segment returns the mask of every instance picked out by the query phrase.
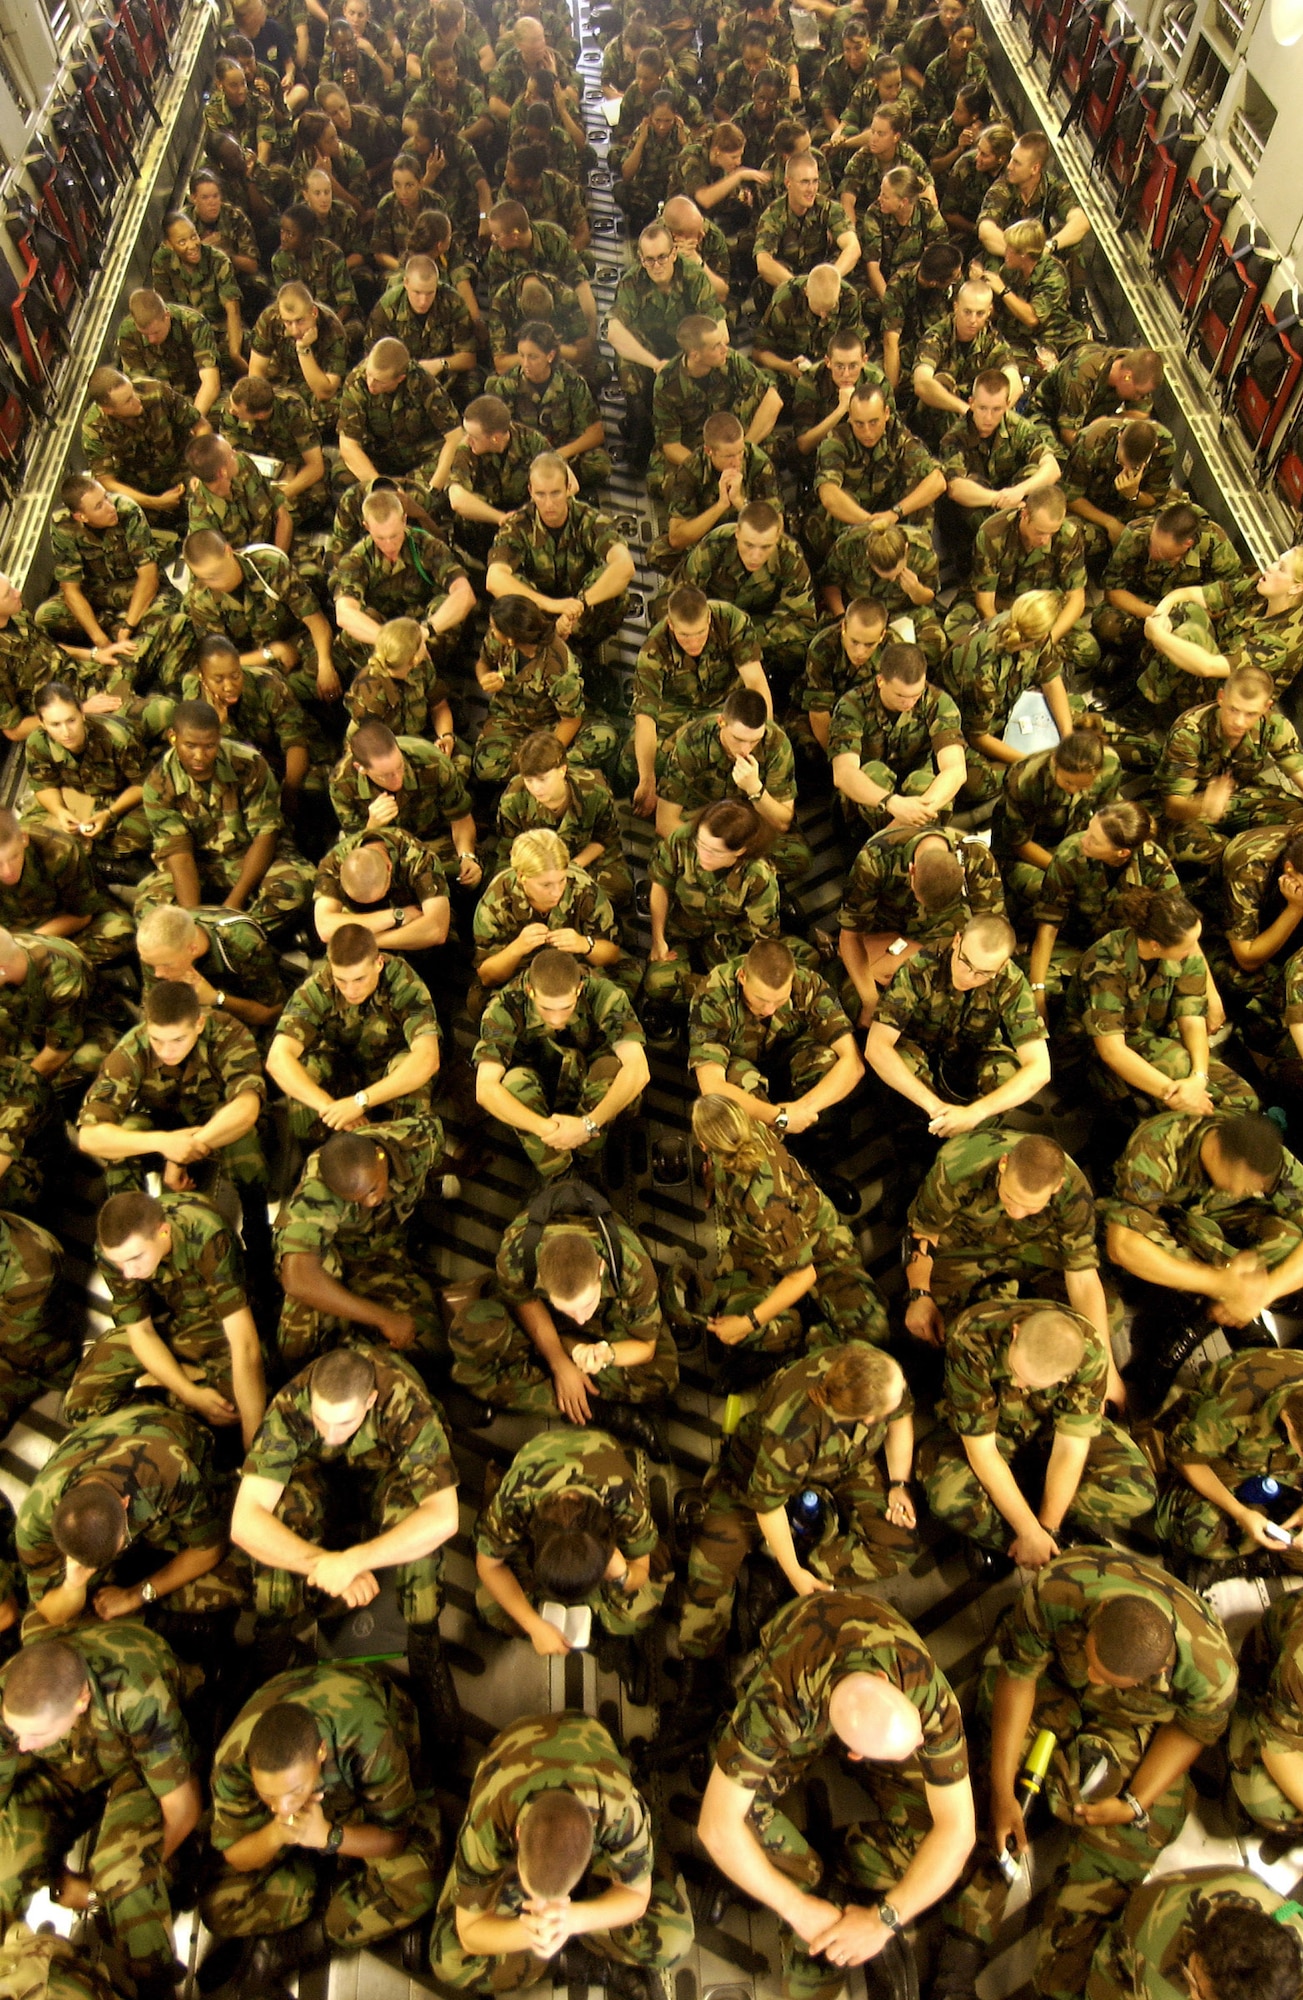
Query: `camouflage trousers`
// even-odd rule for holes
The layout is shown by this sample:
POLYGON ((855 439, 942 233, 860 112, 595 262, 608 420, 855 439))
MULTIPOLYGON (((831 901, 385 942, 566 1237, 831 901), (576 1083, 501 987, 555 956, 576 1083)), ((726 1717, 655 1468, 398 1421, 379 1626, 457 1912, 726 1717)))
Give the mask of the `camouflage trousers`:
MULTIPOLYGON (((178 612, 179 600, 170 585, 163 581, 156 597, 136 626, 135 654, 125 667, 132 682, 144 686, 157 677, 159 658, 168 638, 171 621, 178 612)), ((80 647, 89 644, 89 636, 69 609, 60 593, 41 602, 32 615, 36 626, 57 643, 80 647)), ((136 587, 133 581, 96 589, 91 605, 109 635, 129 608, 136 587)), ((100 680, 102 671, 92 662, 78 663, 83 687, 88 690, 100 680)), ((174 550, 165 552, 169 561, 174 550)))
POLYGON ((58 1877, 63 1856, 80 1834, 95 1829, 86 1867, 126 1973, 158 1974, 172 1964, 173 1950, 167 1868, 162 1859, 163 1819, 157 1800, 134 1768, 128 1766, 111 1783, 88 1792, 72 1788, 47 1767, 21 1773, 0 1816, 0 1929, 21 1914, 38 1889, 58 1877))
MULTIPOLYGON (((359 1476, 355 1468, 333 1467, 309 1461, 295 1470, 276 1505, 276 1516, 287 1528, 318 1547, 338 1542, 342 1546, 354 1546, 359 1527, 369 1535, 380 1535, 410 1516, 421 1500, 400 1464, 373 1482, 359 1476), (332 1470, 348 1476, 331 1478, 332 1470)), ((443 1602, 443 1550, 393 1567, 399 1609, 407 1626, 434 1626, 443 1602)), ((282 1624, 300 1617, 312 1587, 299 1574, 254 1563, 254 1609, 259 1622, 282 1624)), ((330 1602, 312 1589, 312 1601, 320 1606, 330 1602)))
MULTIPOLYGON (((553 1103, 549 1103, 544 1081, 535 1070, 519 1065, 508 1070, 501 1080, 504 1088, 517 1101, 542 1118, 559 1113, 583 1117, 601 1103, 621 1066, 616 1056, 601 1056, 586 1067, 579 1056, 567 1053, 553 1103)), ((546 1181, 569 1172, 574 1155, 568 1150, 555 1151, 533 1134, 518 1130, 516 1135, 526 1155, 546 1181)), ((605 1136, 601 1133, 575 1150, 579 1157, 592 1160, 600 1156, 605 1136)), ((641 1095, 626 1107, 622 1116, 637 1116, 641 1103, 641 1095)))
MULTIPOLYGON (((406 1240, 378 1236, 368 1245, 366 1260, 345 1263, 331 1250, 321 1260, 326 1272, 357 1295, 396 1312, 410 1313, 416 1321, 416 1353, 434 1355, 442 1350, 441 1325, 436 1298, 429 1280, 411 1261, 406 1240)), ((388 1354, 386 1344, 375 1328, 322 1312, 285 1292, 278 1325, 277 1346, 288 1374, 296 1373, 319 1354, 340 1345, 370 1343, 388 1354)))
POLYGON ((789 680, 798 680, 803 677, 806 657, 815 632, 814 624, 781 612, 770 614, 749 612, 767 675, 789 680))
POLYGON ((1228 841, 1240 832, 1261 826, 1292 825, 1303 816, 1303 799, 1296 791, 1266 784, 1237 787, 1226 812, 1215 824, 1200 820, 1178 823, 1166 818, 1162 819, 1159 837, 1173 863, 1209 870, 1217 864, 1228 841))
POLYGON ((107 1969, 79 1953, 68 1940, 45 1932, 33 1933, 25 1923, 11 1923, 0 1948, 0 1991, 10 2000, 117 2000, 107 1969))
POLYGON ((136 918, 120 907, 111 907, 92 917, 90 923, 68 939, 73 942, 92 968, 115 963, 130 954, 134 946, 136 918))
MULTIPOLYGON (((485 1994, 509 1992, 553 1980, 558 1975, 553 1964, 525 1951, 490 1958, 467 1953, 458 1939, 455 1914, 458 1883, 455 1863, 443 1885, 430 1944, 431 1973, 444 1985, 485 1994)), ((693 1941, 694 1929, 691 1911, 679 1886, 659 1872, 654 1876, 648 1909, 639 1921, 614 1931, 583 1933, 582 1943, 594 1956, 611 1963, 668 1972, 685 1957, 693 1941)))
MULTIPOLYGON (((1010 1047, 961 1045, 925 1052, 920 1045, 903 1035, 896 1043, 896 1052, 910 1072, 939 1094, 958 1102, 970 1102, 993 1091, 1016 1075, 1020 1066, 1015 1052, 1010 1047)), ((905 1117, 921 1118, 923 1114, 908 1106, 905 1117)), ((985 1120, 974 1129, 980 1130, 985 1120)))
POLYGON ((6 1290, 0 1303, 0 1426, 7 1430, 19 1414, 48 1389, 69 1383, 80 1352, 80 1333, 72 1315, 55 1311, 63 1269, 63 1251, 57 1239, 42 1226, 5 1210, 0 1215, 22 1267, 22 1278, 6 1290))
MULTIPOLYGON (((268 1169, 256 1125, 250 1132, 222 1147, 212 1157, 213 1165, 238 1185, 267 1187, 268 1169)), ((142 1190, 149 1172, 161 1172, 166 1163, 161 1153, 137 1155, 127 1159, 102 1163, 107 1194, 142 1190)), ((130 1114, 117 1122, 119 1130, 146 1131, 179 1129, 179 1124, 165 1126, 162 1122, 143 1115, 130 1114)))
MULTIPOLYGON (((861 1892, 885 1895, 905 1872, 932 1824, 920 1768, 915 1761, 893 1768, 865 1763, 854 1765, 856 1783, 868 1794, 872 1811, 862 1820, 844 1829, 836 1856, 826 1861, 811 1845, 794 1820, 763 1794, 757 1795, 746 1822, 772 1864, 789 1879, 843 1908, 865 1900, 861 1892)), ((843 1970, 813 1956, 786 1924, 779 1924, 784 2000, 833 2000, 845 1988, 843 1970)))
MULTIPOLYGON (((339 1099, 380 1080, 377 1076, 358 1068, 328 1049, 305 1051, 300 1058, 301 1065, 312 1081, 339 1099)), ((288 1128, 294 1137, 315 1146, 325 1143, 331 1135, 331 1129, 323 1123, 312 1106, 295 1099, 288 1102, 288 1128)), ((433 1081, 399 1097, 388 1100, 378 1113, 386 1119, 429 1115, 433 1081)), ((386 1066, 383 1074, 388 1075, 406 1059, 410 1051, 404 1045, 386 1066)), ((356 1129, 365 1131, 365 1122, 356 1129)))
MULTIPOLYGON (((137 806, 116 820, 97 841, 81 835, 75 837, 95 876, 101 880, 115 878, 114 865, 148 851, 151 844, 147 818, 143 806, 137 806)), ((21 817, 23 826, 52 827, 58 825, 53 815, 32 801, 23 810, 21 817)))
MULTIPOLYGON (((123 1329, 115 1328, 96 1339, 78 1363, 62 1409, 66 1421, 75 1424, 106 1414, 144 1393, 135 1387, 144 1370, 123 1329)), ((207 1317, 202 1305, 179 1322, 154 1315, 154 1327, 184 1370, 195 1380, 233 1400, 230 1346, 220 1323, 207 1317)), ((170 1407, 182 1407, 170 1394, 163 1397, 170 1407)))
MULTIPOLYGON (((1152 1804, 1147 1828, 1129 1824, 1094 1827, 1073 1826, 1070 1814, 1078 1800, 1080 1781, 1104 1755, 1111 1766, 1107 1782, 1092 1797, 1116 1796, 1127 1788, 1147 1749, 1156 1725, 1135 1726, 1086 1718, 1072 1693, 1042 1680, 1019 1762, 1024 1758, 1039 1730, 1051 1729, 1057 1740, 1044 1793, 1053 1816, 1072 1827, 1066 1861, 1049 1897, 1049 1915, 1042 1929, 1034 1976, 1036 1989, 1050 2000, 1080 2000, 1095 1947, 1106 1924, 1119 1914, 1132 1890, 1145 1879, 1158 1856, 1180 1833, 1193 1799, 1193 1786, 1184 1774, 1152 1804)), ((947 1928, 990 1948, 1001 1924, 1008 1888, 990 1853, 980 1854, 943 1913, 947 1928)), ((988 1729, 998 1661, 988 1656, 978 1693, 982 1731, 988 1729)), ((979 1751, 972 1760, 979 1773, 988 1765, 979 1751)))
MULTIPOLYGON (((1083 615, 1057 643, 1064 667, 1069 670, 1080 680, 1087 680, 1099 667, 1101 656, 1100 646, 1087 617, 1083 615)), ((961 642, 981 620, 974 602, 955 602, 944 618, 944 631, 948 644, 952 647, 961 642)), ((1012 600, 1007 598, 998 605, 1004 610, 1012 600)))
MULTIPOLYGON (((723 922, 708 936, 690 936, 674 929, 672 917, 666 933, 667 946, 677 954, 673 960, 648 962, 643 976, 642 993, 644 1000, 672 1006, 688 1006, 704 984, 707 972, 732 957, 745 955, 756 938, 749 929, 730 930, 723 922)), ((784 935, 782 940, 789 948, 798 964, 812 970, 820 970, 819 952, 805 940, 784 935)))
POLYGON ((604 853, 588 866, 586 871, 604 892, 617 912, 628 908, 632 902, 634 889, 632 873, 629 864, 622 853, 604 853))
POLYGON ((1155 1515, 1155 1531, 1166 1545, 1200 1559, 1215 1562, 1228 1560, 1237 1555, 1245 1544, 1244 1530, 1219 1508, 1195 1491, 1175 1468, 1168 1473, 1160 1490, 1155 1515))
MULTIPOLYGON (((447 1336, 453 1359, 450 1377, 470 1394, 497 1407, 560 1418, 553 1377, 507 1303, 497 1298, 480 1298, 455 1313, 447 1336)), ((631 1369, 612 1364, 587 1379, 592 1389, 600 1396, 624 1404, 666 1403, 678 1387, 678 1352, 667 1326, 660 1325, 654 1357, 631 1369)), ((613 1341, 627 1337, 619 1327, 603 1321, 575 1335, 560 1334, 568 1355, 579 1343, 603 1338, 613 1341)))
MULTIPOLYGON (((875 784, 887 787, 889 794, 914 799, 924 794, 935 781, 937 774, 931 760, 899 780, 886 764, 878 760, 871 760, 861 765, 861 774, 875 784)), ((873 833, 891 826, 891 817, 884 808, 842 801, 847 814, 856 814, 873 833)))
POLYGON ((19 1056, 1 1056, 0 1061, 0 1154, 9 1158, 0 1181, 0 1195, 8 1210, 32 1208, 40 1192, 45 1179, 43 1154, 45 1137, 53 1122, 54 1099, 48 1082, 34 1073, 29 1060, 19 1056))
MULTIPOLYGON (((316 868, 282 840, 276 854, 251 897, 245 903, 243 912, 270 932, 278 930, 309 903, 316 868)), ((194 856, 199 877, 201 904, 221 906, 237 883, 243 859, 202 853, 194 856)), ((152 904, 173 904, 177 900, 170 870, 164 867, 144 878, 139 886, 136 910, 141 917, 152 904)))
MULTIPOLYGON (((1100 1433, 1091 1440, 1081 1479, 1065 1518, 1065 1527, 1104 1540, 1124 1534, 1131 1523, 1151 1510, 1157 1500, 1155 1478, 1144 1454, 1117 1425, 1105 1418, 1100 1433)), ((938 1429, 919 1445, 918 1470, 933 1517, 987 1549, 1006 1552, 1013 1533, 970 1465, 961 1439, 947 1429, 938 1429)), ((1002 1455, 1029 1501, 1037 1503, 1049 1455, 1049 1440, 1029 1440, 1019 1449, 1006 1449, 1007 1440, 998 1439, 1002 1455)))
POLYGON ((1263 1761, 1262 1731, 1256 1716, 1236 1712, 1231 1719, 1228 1742, 1231 1782, 1235 1795, 1256 1824, 1273 1832, 1291 1832, 1297 1834, 1303 1830, 1303 1812, 1288 1798, 1268 1772, 1263 1761))
POLYGON ((1273 1270, 1284 1261, 1303 1243, 1303 1228, 1293 1220, 1269 1213, 1227 1213, 1218 1218, 1203 1216, 1197 1211, 1183 1211, 1175 1218, 1180 1232, 1162 1245, 1177 1255, 1189 1255, 1197 1261, 1219 1266, 1228 1261, 1241 1249, 1253 1249, 1266 1270, 1273 1270))
MULTIPOLYGON (((527 728, 491 713, 483 725, 475 742, 473 761, 473 775, 482 782, 505 785, 514 773, 516 753, 531 731, 527 728)), ((621 735, 615 724, 601 719, 586 719, 567 749, 567 762, 581 767, 608 770, 616 756, 621 735)))
MULTIPOLYGON (((588 1605, 596 1622, 612 1637, 631 1637, 653 1625, 672 1579, 672 1557, 666 1542, 660 1541, 652 1553, 647 1581, 640 1589, 628 1593, 616 1582, 605 1580, 583 1602, 588 1605)), ((520 1638, 520 1628, 488 1592, 482 1581, 476 1583, 475 1608, 482 1622, 493 1630, 520 1638)), ((537 1607, 540 1595, 527 1559, 523 1554, 510 1565, 527 1598, 537 1607)))
MULTIPOLYGON (((886 1309, 876 1285, 862 1265, 853 1234, 840 1224, 827 1236, 821 1237, 816 1255, 819 1276, 807 1297, 817 1309, 825 1331, 812 1330, 807 1341, 801 1310, 798 1305, 770 1319, 734 1347, 733 1352, 764 1352, 787 1356, 855 1339, 885 1346, 889 1333, 886 1309)), ((789 1272, 759 1262, 746 1263, 735 1245, 728 1249, 701 1306, 704 1317, 743 1315, 759 1306, 789 1272)))
MULTIPOLYGON (((1209 1059, 1206 1089, 1216 1108, 1227 1115, 1254 1112, 1259 1108, 1258 1096, 1251 1086, 1227 1065, 1214 1056, 1209 1059)), ((1177 1081, 1190 1077, 1192 1064, 1187 1048, 1179 1039, 1141 1032, 1127 1035, 1127 1044, 1168 1078, 1177 1081)), ((1107 1102, 1118 1104, 1133 1102, 1146 1104, 1146 1115, 1153 1115, 1147 1099, 1129 1086, 1103 1062, 1092 1058, 1086 1071, 1089 1087, 1107 1102)))
MULTIPOLYGON (((835 1050, 806 1036, 789 1045, 782 1055, 793 1094, 805 1094, 834 1068, 837 1060, 835 1050)), ((736 1057, 727 1065, 726 1081, 765 1102, 771 1102, 769 1081, 758 1065, 745 1057, 736 1057)))
POLYGON ((406 1845, 395 1855, 369 1860, 334 1858, 299 1848, 284 1849, 271 1866, 251 1873, 226 1868, 201 1900, 201 1915, 217 1937, 258 1937, 282 1933, 307 1920, 325 1897, 322 1919, 327 1937, 338 1950, 358 1950, 383 1941, 423 1918, 434 1907, 436 1873, 443 1852, 439 1809, 432 1799, 417 1802, 405 1827, 406 1845))
MULTIPOLYGON (((721 1482, 709 1489, 707 1511, 690 1553, 680 1626, 680 1650, 685 1657, 708 1658, 724 1650, 730 1626, 737 1578, 743 1563, 761 1547, 762 1539, 755 1511, 721 1482)), ((804 1566, 835 1587, 849 1588, 897 1573, 917 1552, 916 1536, 886 1521, 887 1487, 879 1466, 871 1462, 830 1488, 817 1488, 829 1504, 830 1530, 809 1553, 804 1566)))

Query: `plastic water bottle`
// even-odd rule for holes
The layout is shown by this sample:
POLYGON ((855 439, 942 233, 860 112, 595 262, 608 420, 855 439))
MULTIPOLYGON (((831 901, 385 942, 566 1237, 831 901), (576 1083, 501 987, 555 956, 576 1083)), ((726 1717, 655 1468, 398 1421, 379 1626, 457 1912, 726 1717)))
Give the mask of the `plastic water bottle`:
POLYGON ((1269 1506, 1279 1499, 1281 1491, 1280 1482, 1272 1475, 1258 1475, 1245 1480, 1237 1490, 1237 1497, 1247 1506, 1261 1508, 1269 1506))
POLYGON ((820 1494, 813 1489, 805 1489, 788 1504, 789 1519, 795 1540, 809 1546, 817 1537, 822 1520, 823 1504, 820 1494))

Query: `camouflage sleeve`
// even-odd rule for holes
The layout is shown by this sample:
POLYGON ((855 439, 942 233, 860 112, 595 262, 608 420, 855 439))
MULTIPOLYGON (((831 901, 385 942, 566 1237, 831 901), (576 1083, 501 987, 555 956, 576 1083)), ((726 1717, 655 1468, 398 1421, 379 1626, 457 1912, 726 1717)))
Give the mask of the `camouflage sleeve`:
POLYGON ((1303 1751, 1303 1668, 1300 1661, 1298 1622, 1300 1600, 1294 1595, 1284 1597, 1270 1607, 1260 1629, 1264 1655, 1272 1664, 1267 1688, 1257 1708, 1256 1719, 1262 1749, 1282 1755, 1303 1751))
POLYGON ((1291 955, 1284 966, 1284 1024, 1290 1026, 1303 1023, 1303 949, 1291 955))
POLYGON ((773 724, 767 732, 767 740, 761 745, 766 754, 763 772, 764 788, 775 802, 784 803, 795 800, 796 794, 794 755, 790 739, 778 724, 773 724))
MULTIPOLYGON (((898 969, 881 995, 875 1016, 877 1022, 893 1028, 901 1035, 907 1034, 918 1009, 919 995, 916 983, 915 968, 916 961, 911 961, 898 969)), ((1045 1033, 1037 1022, 1038 1037, 1045 1033)))
POLYGON ((1235 1659, 1216 1612, 1200 1598, 1189 1599, 1185 1592, 1177 1606, 1178 1661, 1172 1676, 1172 1697, 1176 1712, 1174 1718, 1182 1730, 1204 1745, 1214 1743, 1225 1733, 1231 1717, 1238 1685, 1235 1659))
POLYGON ((153 857, 156 862, 165 862, 171 855, 193 851, 192 835, 189 822, 176 807, 159 764, 146 778, 143 789, 143 800, 151 841, 153 857))
POLYGON ((276 1034, 293 1038, 304 1052, 313 1047, 321 1034, 330 1012, 329 1002, 324 984, 324 973, 318 972, 310 975, 292 994, 276 1025, 276 1034))
POLYGON ((443 1424, 426 1398, 403 1397, 399 1421, 392 1433, 395 1444, 395 1455, 402 1468, 403 1479, 418 1504, 458 1485, 457 1471, 443 1424))
POLYGON ((998 1388, 992 1377, 991 1356, 987 1343, 980 1337, 982 1307, 961 1313, 947 1331, 945 1351, 945 1391, 952 1423, 959 1436, 996 1436, 999 1431, 1000 1401, 998 1388), (975 1319, 974 1337, 969 1337, 975 1319))
POLYGON ((472 1064, 475 1068, 482 1064, 500 1064, 505 1069, 511 1067, 518 1041, 518 1028, 505 996, 496 993, 490 1000, 480 1022, 480 1034, 472 1055, 472 1064))
POLYGON ((814 483, 816 492, 821 485, 829 484, 839 488, 844 484, 847 455, 845 441, 834 431, 823 439, 817 449, 814 483))
POLYGON ((211 1229, 195 1260, 196 1275, 206 1293, 213 1317, 221 1322, 246 1307, 247 1299, 242 1277, 236 1237, 224 1226, 218 1226, 211 1229))
MULTIPOLYGON (((999 580, 999 553, 1008 516, 996 513, 984 520, 977 533, 974 543, 970 587, 973 593, 996 593, 999 580)), ((948 477, 963 476, 956 464, 953 456, 945 462, 948 477)))
POLYGON ((141 1030, 132 1027, 105 1056, 83 1100, 77 1119, 78 1128, 100 1124, 120 1125, 132 1108, 140 1088, 142 1073, 140 1042, 141 1030))
POLYGON ((1160 797, 1192 795, 1199 787, 1201 770, 1200 737, 1197 710, 1186 710, 1171 726, 1164 742, 1154 780, 1155 791, 1160 797))
POLYGON ((857 856, 847 879, 837 920, 840 929, 868 933, 872 931, 881 885, 881 849, 867 843, 857 856))
POLYGON ((266 1480, 281 1486, 287 1486, 303 1455, 301 1442, 289 1419, 296 1397, 305 1398, 307 1393, 292 1383, 275 1395, 267 1407, 254 1439, 241 1468, 241 1476, 266 1480))
MULTIPOLYGON (((27 780, 33 792, 61 785, 61 772, 53 757, 50 741, 43 728, 37 728, 27 738, 24 747, 27 780)), ((4 712, 0 709, 0 727, 16 728, 22 720, 21 711, 15 706, 12 711, 12 720, 7 720, 4 712)))
POLYGON ((1177 1254, 1184 1254, 1163 1218, 1162 1211, 1172 1194, 1175 1176, 1174 1143, 1179 1122, 1168 1114, 1161 1114, 1138 1127, 1127 1144, 1115 1169, 1115 1199, 1105 1204, 1105 1217, 1142 1234, 1177 1254))
POLYGON ((966 1200, 966 1185, 963 1179, 951 1180, 949 1169, 953 1162, 957 1167, 968 1142, 962 1137, 942 1146, 920 1186, 908 1211, 909 1227, 915 1234, 940 1243, 955 1217, 963 1211, 966 1200))
POLYGON ((155 1648, 167 1651, 162 1640, 151 1634, 140 1633, 139 1658, 131 1660, 131 1669, 119 1691, 109 1701, 115 1728, 128 1745, 134 1761, 151 1793, 160 1800, 188 1781, 196 1767, 194 1749, 181 1707, 155 1648), (154 1644, 147 1648, 143 1642, 147 1636, 154 1644))
POLYGON ((1092 1438, 1100 1434, 1104 1421, 1108 1363, 1103 1344, 1093 1330, 1082 1323, 1081 1329, 1086 1338, 1086 1350, 1081 1366, 1069 1381, 1058 1386, 1050 1393, 1055 1431, 1079 1438, 1092 1438))
POLYGON ((1004 1032, 1014 1049, 1046 1039, 1046 1031, 1037 1014, 1028 981, 1020 969, 1011 963, 1005 967, 1000 980, 1001 995, 1000 1012, 1004 1032))
POLYGON ((68 515, 60 514, 52 522, 50 532, 51 551, 53 558, 53 576, 56 583, 80 583, 85 571, 79 543, 68 515))
POLYGON ((1204 1385, 1189 1401, 1184 1415, 1171 1431, 1166 1442, 1166 1459, 1172 1465, 1203 1464, 1229 1471, 1237 1443, 1250 1427, 1253 1411, 1251 1398, 1249 1407, 1234 1381, 1222 1382, 1220 1370, 1210 1369, 1204 1377, 1204 1385))

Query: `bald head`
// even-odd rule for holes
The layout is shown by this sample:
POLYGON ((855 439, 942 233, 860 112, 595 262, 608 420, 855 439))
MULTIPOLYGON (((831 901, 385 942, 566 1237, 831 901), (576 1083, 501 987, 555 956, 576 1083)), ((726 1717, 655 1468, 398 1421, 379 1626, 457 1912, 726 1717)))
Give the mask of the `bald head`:
POLYGON ((355 902, 369 904, 380 900, 388 891, 392 875, 392 866, 386 850, 381 845, 367 845, 353 851, 345 857, 340 867, 340 883, 346 895, 355 902))
POLYGON ((829 1701, 829 1722, 853 1760, 901 1763, 916 1753, 924 1740, 918 1709, 901 1690, 880 1675, 856 1671, 841 1678, 834 1686, 829 1701))
POLYGON ((821 264, 814 267, 809 274, 806 283, 808 302, 817 310, 830 311, 838 302, 842 281, 837 269, 830 264, 821 264))

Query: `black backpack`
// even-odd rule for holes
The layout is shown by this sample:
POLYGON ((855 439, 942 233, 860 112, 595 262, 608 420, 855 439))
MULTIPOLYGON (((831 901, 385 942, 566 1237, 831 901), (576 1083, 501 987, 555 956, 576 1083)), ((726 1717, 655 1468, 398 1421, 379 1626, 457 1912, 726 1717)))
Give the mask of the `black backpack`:
POLYGON ((536 1282, 537 1250, 544 1226, 572 1218, 595 1222, 602 1236, 614 1286, 618 1291, 622 1280, 623 1258, 618 1228, 610 1203, 599 1190, 578 1177, 562 1177, 543 1189, 530 1203, 526 1212, 528 1219, 523 1240, 526 1283, 533 1287, 536 1282))

